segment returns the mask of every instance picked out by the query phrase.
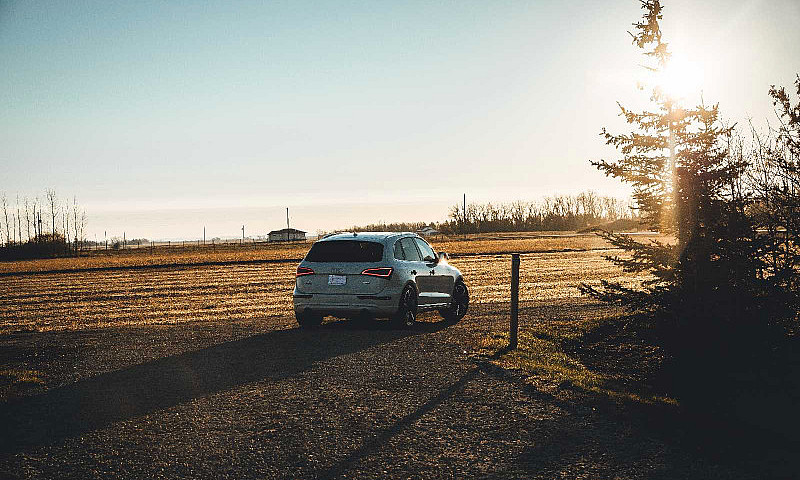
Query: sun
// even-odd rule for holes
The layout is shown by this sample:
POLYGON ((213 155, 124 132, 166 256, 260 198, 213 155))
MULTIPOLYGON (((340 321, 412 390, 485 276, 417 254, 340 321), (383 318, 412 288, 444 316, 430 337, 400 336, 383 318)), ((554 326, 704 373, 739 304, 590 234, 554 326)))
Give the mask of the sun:
POLYGON ((673 54, 667 64, 660 70, 654 73, 654 77, 655 86, 663 92, 675 100, 687 100, 694 101, 698 99, 702 93, 704 82, 704 73, 701 65, 697 63, 693 62, 682 56, 677 56, 673 54))

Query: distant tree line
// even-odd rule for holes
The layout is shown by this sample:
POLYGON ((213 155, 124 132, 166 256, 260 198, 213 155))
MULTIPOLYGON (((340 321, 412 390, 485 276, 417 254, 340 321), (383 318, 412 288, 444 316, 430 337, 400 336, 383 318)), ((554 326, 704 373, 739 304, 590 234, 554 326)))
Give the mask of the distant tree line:
MULTIPOLYGON (((397 222, 389 223, 381 222, 360 226, 353 226, 347 231, 389 231, 393 232, 416 231, 430 226, 444 234, 538 231, 578 231, 588 227, 603 226, 616 221, 625 221, 625 228, 634 228, 638 226, 637 218, 631 201, 614 197, 598 195, 595 191, 587 191, 576 195, 557 195, 545 197, 539 201, 516 201, 509 203, 471 203, 466 205, 466 212, 462 205, 453 205, 449 211, 449 220, 442 222, 397 222)), ((320 237, 326 232, 319 231, 320 237)))
POLYGON ((12 205, 5 193, 0 193, 0 255, 0 259, 37 258, 46 257, 76 255, 86 247, 85 233, 87 221, 86 213, 77 203, 76 199, 61 201, 54 190, 47 190, 43 197, 28 198, 16 196, 12 205))
MULTIPOLYGON (((439 227, 437 223, 413 222, 395 222, 389 223, 379 222, 360 226, 353 226, 347 231, 356 232, 413 232, 429 226, 430 227, 435 228, 439 227)), ((320 232, 324 235, 325 232, 320 232)))
POLYGON ((455 233, 507 232, 520 231, 574 231, 623 219, 633 220, 634 214, 630 201, 613 197, 599 195, 591 190, 575 195, 560 195, 545 197, 540 201, 529 202, 519 201, 508 203, 471 203, 466 206, 466 211, 462 205, 455 205, 450 208, 449 220, 437 226, 442 232, 455 233))

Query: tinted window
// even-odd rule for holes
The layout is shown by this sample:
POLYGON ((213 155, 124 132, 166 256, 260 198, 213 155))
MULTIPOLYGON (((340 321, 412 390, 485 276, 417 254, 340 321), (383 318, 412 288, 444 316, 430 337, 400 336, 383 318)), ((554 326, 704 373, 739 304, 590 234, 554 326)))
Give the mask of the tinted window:
POLYGON ((401 245, 401 242, 398 240, 394 245, 394 258, 400 260, 404 260, 405 256, 401 245))
POLYGON ((411 261, 421 261, 421 258, 417 249, 414 242, 413 238, 408 237, 400 240, 403 250, 405 254, 405 259, 411 261))
POLYGON ((375 242, 347 240, 328 241, 318 242, 313 245, 306 257, 306 260, 313 262, 377 262, 381 261, 383 254, 383 245, 375 242))
POLYGON ((414 238, 419 248, 422 253, 423 259, 429 256, 432 260, 436 258, 436 255, 432 248, 423 240, 418 238, 414 238))

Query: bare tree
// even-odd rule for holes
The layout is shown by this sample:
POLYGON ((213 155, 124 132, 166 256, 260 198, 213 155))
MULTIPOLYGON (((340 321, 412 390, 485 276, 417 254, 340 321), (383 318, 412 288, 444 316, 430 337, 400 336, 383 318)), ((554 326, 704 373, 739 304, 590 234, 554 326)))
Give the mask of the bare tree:
POLYGON ((37 199, 35 198, 32 205, 32 215, 33 219, 32 219, 34 231, 34 238, 35 240, 38 236, 37 225, 37 199))
POLYGON ((72 213, 73 217, 74 245, 75 251, 77 253, 83 240, 83 234, 86 223, 86 216, 84 211, 79 208, 75 197, 73 197, 72 213))
POLYGON ((81 211, 79 219, 76 223, 78 226, 78 233, 77 237, 80 243, 77 245, 83 245, 85 241, 85 230, 87 223, 87 217, 85 211, 81 211))
POLYGON ((70 209, 68 200, 65 200, 62 213, 63 222, 62 225, 64 229, 64 234, 65 240, 67 244, 68 250, 70 243, 70 230, 69 225, 70 209))
POLYGON ((24 205, 26 224, 26 234, 27 238, 26 241, 29 241, 31 238, 31 231, 30 233, 31 222, 29 206, 29 201, 26 196, 24 199, 24 205))
POLYGON ((55 239, 56 231, 56 225, 55 223, 57 211, 57 198, 56 194, 54 190, 47 190, 46 193, 47 201, 49 205, 50 209, 50 213, 52 221, 52 233, 53 239, 55 239))
POLYGON ((17 234, 18 239, 18 243, 21 244, 22 242, 22 234, 20 210, 20 206, 19 195, 17 195, 16 198, 16 205, 15 203, 16 211, 17 226, 18 236, 17 234))
POLYGON ((2 194, 0 197, 0 203, 2 203, 3 212, 4 216, 5 233, 6 243, 7 245, 11 243, 11 235, 8 214, 8 204, 6 195, 2 194))

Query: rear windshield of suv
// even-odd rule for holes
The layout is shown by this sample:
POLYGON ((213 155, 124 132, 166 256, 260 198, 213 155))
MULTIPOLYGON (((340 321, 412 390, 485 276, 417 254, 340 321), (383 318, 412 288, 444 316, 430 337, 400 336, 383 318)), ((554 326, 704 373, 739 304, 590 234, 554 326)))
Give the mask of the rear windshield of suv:
POLYGON ((350 240, 333 240, 329 241, 318 242, 313 245, 306 257, 306 260, 312 262, 380 262, 383 256, 383 244, 374 242, 350 240))

